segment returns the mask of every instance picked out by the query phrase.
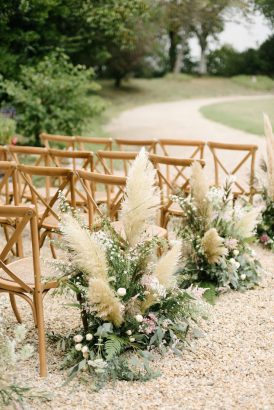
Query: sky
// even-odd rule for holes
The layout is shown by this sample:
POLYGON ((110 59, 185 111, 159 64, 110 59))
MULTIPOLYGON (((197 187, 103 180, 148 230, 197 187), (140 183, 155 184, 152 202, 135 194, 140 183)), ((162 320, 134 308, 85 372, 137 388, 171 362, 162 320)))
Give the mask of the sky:
MULTIPOLYGON (((229 44, 233 46, 236 50, 241 51, 251 47, 255 48, 259 46, 271 33, 271 29, 266 19, 260 13, 256 13, 248 21, 242 17, 237 19, 235 17, 233 22, 226 22, 224 31, 218 36, 218 41, 211 41, 210 48, 211 49, 217 48, 224 44, 229 44)), ((191 53, 193 57, 198 58, 200 54, 200 49, 197 40, 194 38, 190 40, 191 53)))

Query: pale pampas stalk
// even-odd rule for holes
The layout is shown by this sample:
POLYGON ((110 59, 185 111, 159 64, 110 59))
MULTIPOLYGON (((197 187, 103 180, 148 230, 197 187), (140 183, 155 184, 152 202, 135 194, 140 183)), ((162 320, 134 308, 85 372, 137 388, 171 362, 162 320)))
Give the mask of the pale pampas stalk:
POLYGON ((62 216, 61 229, 63 235, 63 239, 74 252, 73 261, 77 268, 84 271, 89 275, 97 278, 101 278, 107 281, 108 279, 106 255, 100 244, 93 238, 89 235, 87 231, 80 226, 78 221, 70 214, 65 214, 62 216))
POLYGON ((110 287, 107 282, 101 279, 91 278, 89 282, 89 295, 90 309, 100 318, 105 321, 110 321, 116 326, 118 327, 123 323, 122 305, 118 298, 115 296, 114 292, 110 287))
POLYGON ((243 238, 248 238, 253 236, 255 227, 258 223, 258 217, 262 209, 258 208, 254 208, 250 211, 240 219, 238 221, 235 225, 234 230, 235 228, 236 235, 240 236, 243 238))
POLYGON ((201 245, 209 264, 219 263, 222 257, 223 256, 227 254, 227 249, 223 245, 224 239, 219 236, 217 230, 214 228, 212 228, 207 231, 202 239, 201 245))
POLYGON ((191 168, 191 176, 190 180, 191 192, 193 198, 198 211, 201 216, 205 217, 209 217, 211 212, 210 211, 210 205, 207 196, 209 188, 206 180, 201 164, 195 160, 191 168))
MULTIPOLYGON (((174 288, 177 284, 177 280, 175 274, 180 260, 182 244, 179 240, 166 254, 161 257, 156 265, 155 270, 153 274, 158 280, 159 284, 165 288, 166 290, 174 288)), ((157 302, 157 294, 156 296, 152 290, 146 296, 144 300, 141 305, 141 310, 143 314, 150 306, 157 302)))
POLYGON ((182 245, 179 240, 167 253, 160 258, 156 266, 154 274, 159 281, 160 285, 161 285, 168 289, 175 287, 177 280, 175 276, 175 273, 178 266, 179 261, 180 261, 182 245))
POLYGON ((122 204, 121 217, 120 219, 123 223, 127 240, 131 246, 137 244, 140 234, 144 231, 144 226, 148 221, 148 220, 155 215, 155 208, 159 206, 160 202, 160 194, 159 190, 155 185, 156 170, 148 159, 148 153, 143 149, 142 149, 133 163, 129 171, 126 188, 126 198, 122 204))
POLYGON ((268 178, 267 191, 269 197, 273 200, 274 200, 274 137, 273 135, 271 123, 268 116, 264 113, 264 127, 266 139, 267 162, 267 174, 268 178))

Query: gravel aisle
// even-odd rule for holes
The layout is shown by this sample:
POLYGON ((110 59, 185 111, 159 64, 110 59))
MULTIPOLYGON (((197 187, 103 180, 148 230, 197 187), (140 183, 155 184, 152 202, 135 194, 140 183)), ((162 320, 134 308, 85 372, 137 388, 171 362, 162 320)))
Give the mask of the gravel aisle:
MULTIPOLYGON (((256 253, 267 271, 259 288, 244 293, 230 292, 221 296, 215 306, 210 320, 203 323, 204 337, 193 341, 191 350, 185 350, 182 358, 171 355, 160 358, 156 364, 162 374, 159 378, 143 383, 116 382, 107 386, 97 394, 84 384, 71 383, 68 387, 59 387, 65 379, 65 372, 59 369, 61 357, 53 346, 48 347, 49 375, 47 381, 37 378, 37 354, 20 369, 19 379, 25 385, 26 383, 54 393, 53 400, 48 404, 37 403, 27 409, 62 409, 66 410, 107 409, 149 409, 220 410, 241 409, 250 410, 255 409, 270 410, 274 407, 273 388, 273 315, 274 311, 273 292, 274 255, 259 248, 256 253)), ((47 329, 64 332, 78 323, 75 311, 61 306, 64 300, 48 295, 45 304, 46 323, 47 329)), ((29 339, 36 344, 36 334, 32 327, 29 308, 21 304, 25 311, 25 322, 30 330, 29 339)), ((14 319, 7 305, 6 313, 10 319, 11 329, 14 325, 14 319)))

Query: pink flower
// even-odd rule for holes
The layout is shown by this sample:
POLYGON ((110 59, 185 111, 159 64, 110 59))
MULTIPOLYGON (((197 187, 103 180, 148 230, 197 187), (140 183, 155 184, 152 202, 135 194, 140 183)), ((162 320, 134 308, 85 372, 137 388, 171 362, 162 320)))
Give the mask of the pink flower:
MULTIPOLYGON (((152 333, 155 332, 156 328, 156 323, 154 319, 148 317, 144 319, 142 324, 141 329, 147 335, 152 333)), ((151 314, 149 314, 149 316, 151 315, 156 319, 155 315, 151 314)))
POLYGON ((265 244, 270 240, 268 239, 270 239, 268 235, 265 233, 262 235, 261 234, 260 241, 265 244))
POLYGON ((229 238, 225 240, 225 246, 229 249, 231 250, 236 248, 238 243, 238 240, 233 238, 229 238))
POLYGON ((18 141, 17 137, 13 137, 11 140, 11 144, 14 145, 16 145, 18 141))

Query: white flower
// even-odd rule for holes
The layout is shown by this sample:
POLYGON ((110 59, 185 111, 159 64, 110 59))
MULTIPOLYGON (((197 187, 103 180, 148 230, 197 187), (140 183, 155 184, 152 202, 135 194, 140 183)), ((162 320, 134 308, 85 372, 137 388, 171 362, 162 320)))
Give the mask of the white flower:
POLYGON ((236 261, 234 258, 230 258, 230 263, 234 265, 236 261))
POLYGON ((135 340, 135 338, 134 337, 130 337, 129 340, 129 341, 133 343, 135 340))
POLYGON ((127 291, 126 290, 125 288, 119 288, 117 291, 118 296, 122 296, 121 297, 125 296, 127 291))
POLYGON ((127 330, 126 333, 127 335, 131 336, 132 335, 132 331, 131 330, 127 330))
POLYGON ((89 333, 87 334, 86 335, 86 339, 87 341, 91 341, 93 339, 93 335, 89 333))
POLYGON ((239 255, 239 250, 235 249, 233 252, 234 255, 237 256, 239 255))
POLYGON ((78 335, 74 336, 74 339, 75 343, 79 343, 83 340, 83 336, 81 335, 78 335))
POLYGON ((82 345, 83 344, 79 343, 75 345, 75 349, 78 351, 81 351, 82 347, 82 345))
POLYGON ((252 258, 253 257, 256 257, 256 253, 252 248, 251 253, 252 258))
POLYGON ((138 313, 135 317, 136 321, 140 323, 143 321, 143 316, 139 314, 138 313))
POLYGON ((89 349, 88 350, 88 346, 83 346, 81 350, 83 354, 84 353, 87 353, 89 349))
POLYGON ((241 274, 241 277, 240 275, 241 280, 245 280, 246 279, 246 275, 245 274, 241 274))

